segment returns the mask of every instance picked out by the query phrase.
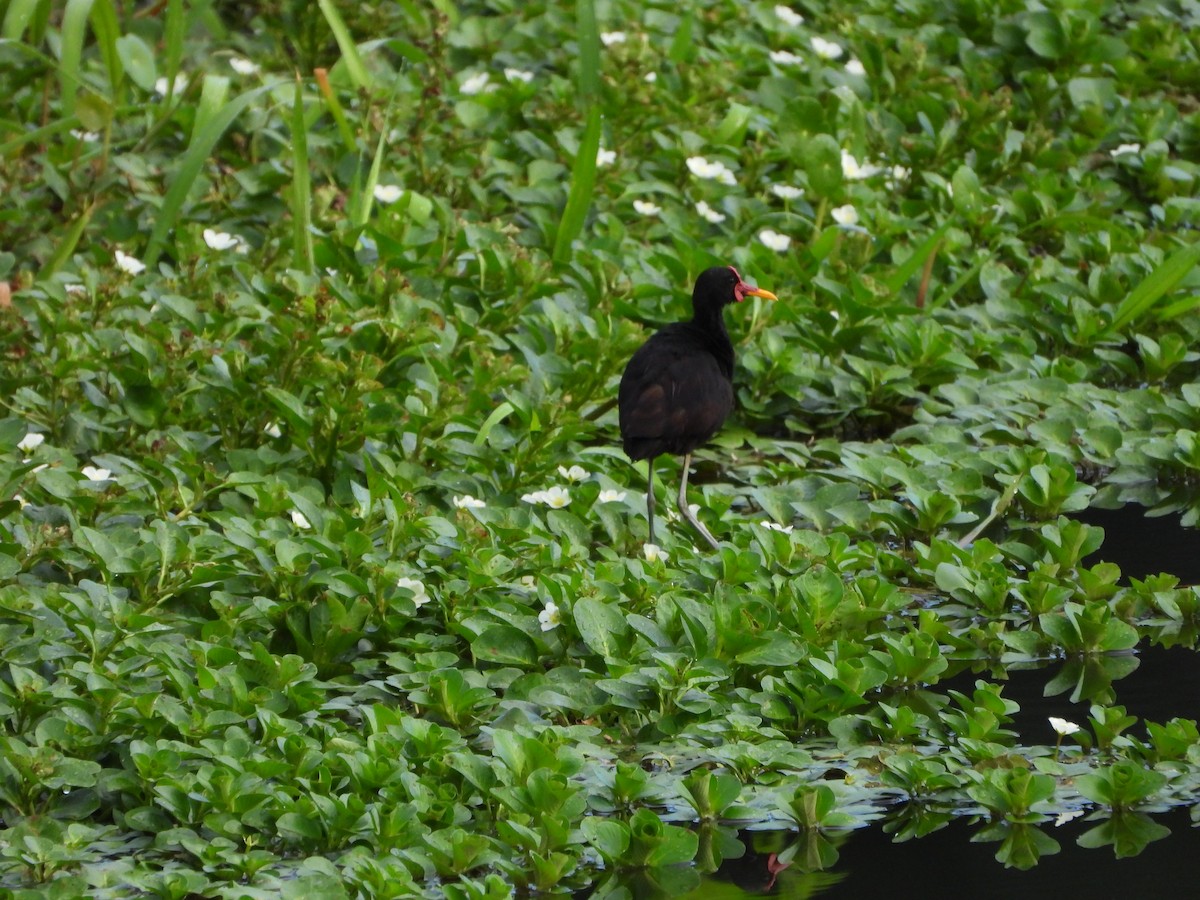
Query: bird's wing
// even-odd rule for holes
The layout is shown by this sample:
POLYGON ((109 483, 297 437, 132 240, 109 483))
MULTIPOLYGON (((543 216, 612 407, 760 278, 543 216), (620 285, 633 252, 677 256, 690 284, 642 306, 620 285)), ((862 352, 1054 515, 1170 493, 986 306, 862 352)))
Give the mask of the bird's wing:
MULTIPOLYGON (((657 347, 652 340, 634 355, 622 378, 619 395, 621 433, 625 439, 660 439, 687 444, 705 441, 718 430, 732 407, 732 386, 713 357, 703 353, 683 353, 661 341, 657 347)), ((669 442, 664 449, 671 451, 669 442)))

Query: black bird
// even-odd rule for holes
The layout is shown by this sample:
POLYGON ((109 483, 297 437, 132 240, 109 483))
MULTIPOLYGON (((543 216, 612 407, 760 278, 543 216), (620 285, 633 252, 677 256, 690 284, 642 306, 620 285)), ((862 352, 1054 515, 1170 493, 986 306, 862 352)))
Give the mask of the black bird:
POLYGON ((697 280, 692 297, 693 315, 691 320, 670 324, 655 334, 634 353, 622 376, 618 396, 619 420, 624 450, 632 460, 648 459, 647 509, 649 542, 654 543, 654 503, 653 478, 654 460, 659 454, 684 455, 678 502, 681 513, 715 549, 717 541, 690 511, 685 495, 692 452, 717 433, 733 406, 733 347, 723 320, 723 307, 752 295, 777 300, 772 293, 745 283, 732 265, 707 268, 697 280))

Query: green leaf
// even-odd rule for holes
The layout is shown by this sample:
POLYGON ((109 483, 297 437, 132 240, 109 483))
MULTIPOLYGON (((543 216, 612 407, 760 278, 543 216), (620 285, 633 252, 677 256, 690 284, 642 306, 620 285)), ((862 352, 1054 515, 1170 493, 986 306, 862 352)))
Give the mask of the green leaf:
POLYGON ((318 5, 332 32, 342 54, 342 60, 353 84, 360 89, 370 89, 372 81, 359 53, 355 42, 333 0, 318 0, 318 5))
POLYGON ((488 628, 471 643, 471 651, 476 661, 507 665, 512 665, 522 668, 532 668, 538 663, 538 652, 535 642, 528 634, 510 625, 496 625, 488 628))
POLYGON ((552 257, 556 263, 565 263, 571 258, 571 245, 582 231, 590 206, 595 184, 597 164, 596 160, 599 149, 602 121, 601 108, 597 105, 589 109, 586 128, 580 142, 572 170, 572 179, 567 201, 557 230, 552 257))
POLYGON ((145 91, 153 91, 158 76, 152 49, 136 34, 127 34, 117 39, 116 45, 119 56, 125 71, 133 82, 145 91))
POLYGON ((573 615, 581 637, 590 650, 606 658, 615 658, 618 654, 620 645, 617 639, 628 631, 628 625, 617 606, 587 596, 574 603, 573 615))
POLYGON ((1186 277, 1200 260, 1200 241, 1178 249, 1168 257, 1134 288, 1119 306, 1108 326, 1104 329, 1104 333, 1111 333, 1140 318, 1148 312, 1186 277))
POLYGON ((803 144, 801 161, 808 179, 810 189, 816 197, 828 200, 833 199, 840 190, 843 182, 843 174, 841 162, 841 148, 834 138, 826 134, 817 134, 807 138, 803 144))

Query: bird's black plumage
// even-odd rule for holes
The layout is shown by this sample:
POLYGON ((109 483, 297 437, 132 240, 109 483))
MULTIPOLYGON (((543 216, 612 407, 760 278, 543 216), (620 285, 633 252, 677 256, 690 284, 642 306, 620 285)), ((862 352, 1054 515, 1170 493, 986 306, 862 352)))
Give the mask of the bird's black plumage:
POLYGON ((715 548, 716 541, 692 515, 686 503, 686 482, 691 453, 715 435, 733 408, 732 378, 735 353, 723 320, 723 307, 752 295, 774 299, 774 295, 744 283, 734 268, 725 266, 706 269, 697 280, 692 296, 693 319, 665 326, 634 353, 622 376, 618 397, 619 419, 624 450, 632 460, 649 459, 648 514, 650 539, 653 543, 653 463, 656 456, 666 453, 685 456, 679 499, 682 513, 715 548))

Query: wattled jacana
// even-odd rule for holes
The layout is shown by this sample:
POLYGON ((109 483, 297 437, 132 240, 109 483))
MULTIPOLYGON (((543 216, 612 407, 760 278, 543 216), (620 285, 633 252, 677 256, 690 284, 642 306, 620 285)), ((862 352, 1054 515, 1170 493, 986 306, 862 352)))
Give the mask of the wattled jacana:
POLYGON ((733 266, 707 268, 698 278, 692 295, 693 315, 690 321, 673 323, 660 330, 635 352, 621 378, 618 399, 620 428, 625 451, 632 460, 648 459, 647 513, 649 542, 654 543, 654 508, 653 473, 655 457, 667 453, 684 456, 678 500, 680 512, 716 550, 717 541, 690 511, 685 494, 692 452, 715 435, 733 407, 732 373, 735 353, 723 320, 723 307, 752 295, 777 300, 774 294, 745 283, 733 266))

